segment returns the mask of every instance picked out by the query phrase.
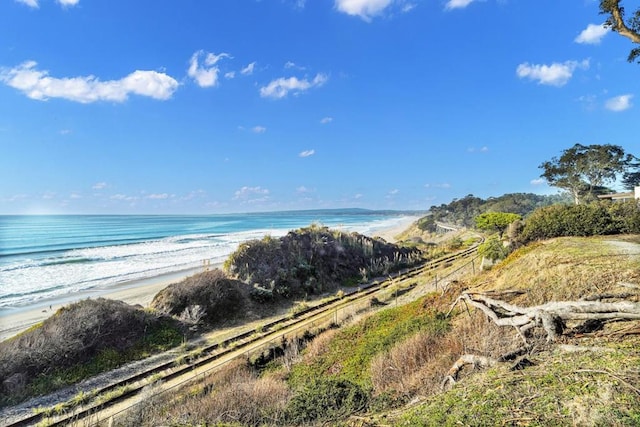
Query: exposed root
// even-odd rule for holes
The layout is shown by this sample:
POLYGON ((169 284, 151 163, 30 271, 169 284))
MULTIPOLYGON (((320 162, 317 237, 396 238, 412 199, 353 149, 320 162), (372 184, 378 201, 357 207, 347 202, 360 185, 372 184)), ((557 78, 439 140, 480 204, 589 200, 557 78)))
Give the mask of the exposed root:
POLYGON ((479 309, 498 326, 510 326, 516 329, 526 344, 526 332, 537 326, 542 326, 546 333, 548 342, 556 342, 566 327, 566 322, 578 320, 583 321, 591 320, 610 321, 621 321, 640 320, 640 303, 625 301, 613 302, 609 303, 592 301, 573 301, 551 302, 542 305, 531 307, 521 307, 499 300, 490 297, 484 294, 465 292, 455 301, 471 305, 479 309))

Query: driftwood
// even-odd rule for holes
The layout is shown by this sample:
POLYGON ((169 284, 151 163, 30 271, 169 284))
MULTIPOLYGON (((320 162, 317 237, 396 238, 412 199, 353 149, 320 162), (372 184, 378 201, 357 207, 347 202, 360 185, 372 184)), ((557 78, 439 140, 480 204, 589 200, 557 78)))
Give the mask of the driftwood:
POLYGON ((511 326, 515 328, 526 344, 526 334, 530 329, 541 325, 547 334, 547 341, 552 342, 557 340, 564 330, 566 321, 581 321, 594 320, 609 321, 640 320, 640 303, 626 301, 612 302, 586 301, 571 301, 551 302, 541 305, 530 307, 521 307, 477 293, 464 292, 455 303, 461 302, 479 309, 498 326, 511 326))
MULTIPOLYGON (((604 294, 592 296, 580 301, 571 301, 551 302, 541 305, 530 307, 521 307, 493 298, 498 293, 486 294, 464 292, 458 298, 449 312, 461 301, 466 307, 470 305, 479 309, 498 326, 510 326, 515 328, 524 341, 525 345, 519 349, 495 359, 483 356, 468 354, 462 355, 451 367, 442 383, 442 388, 447 389, 455 384, 462 369, 466 366, 471 365, 475 368, 486 368, 491 367, 500 362, 511 360, 531 350, 532 346, 527 342, 526 333, 534 327, 541 326, 547 334, 547 342, 551 343, 557 340, 566 327, 566 321, 598 321, 602 322, 640 320, 640 303, 627 301, 611 302, 600 302, 604 299, 632 296, 627 294, 604 294)), ((570 346, 561 346, 562 351, 572 352, 583 351, 600 351, 600 348, 570 346)), ((520 361, 515 365, 514 370, 532 363, 526 360, 524 364, 520 361)), ((514 294, 508 291, 502 295, 514 294)), ((519 358, 526 359, 526 355, 519 358)))

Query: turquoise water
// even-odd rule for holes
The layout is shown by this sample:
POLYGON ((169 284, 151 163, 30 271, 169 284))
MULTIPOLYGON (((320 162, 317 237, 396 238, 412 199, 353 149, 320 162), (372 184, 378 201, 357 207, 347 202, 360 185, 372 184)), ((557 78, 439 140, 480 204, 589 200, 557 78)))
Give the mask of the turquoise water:
POLYGON ((276 237, 286 234, 290 230, 318 223, 331 227, 370 235, 381 229, 389 228, 406 220, 406 216, 383 212, 352 210, 311 211, 195 216, 0 216, 0 308, 22 307, 43 300, 64 296, 88 289, 105 289, 118 284, 145 279, 200 267, 205 259, 213 265, 220 264, 244 241, 269 235, 276 237))

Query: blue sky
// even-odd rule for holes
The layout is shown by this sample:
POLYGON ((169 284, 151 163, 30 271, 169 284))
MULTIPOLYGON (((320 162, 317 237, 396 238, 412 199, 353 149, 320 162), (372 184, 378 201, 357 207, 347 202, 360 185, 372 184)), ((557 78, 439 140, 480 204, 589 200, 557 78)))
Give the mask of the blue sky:
MULTIPOLYGON (((556 193, 540 182, 538 165, 575 144, 616 144, 640 156, 638 101, 640 94, 640 66, 625 62, 632 43, 602 28, 596 0, 217 0, 213 1, 175 0, 3 0, 0 4, 0 214, 45 213, 214 213, 351 207, 379 209, 425 209, 470 194, 485 198, 511 192, 556 193)), ((639 2, 626 2, 631 10, 639 2)))

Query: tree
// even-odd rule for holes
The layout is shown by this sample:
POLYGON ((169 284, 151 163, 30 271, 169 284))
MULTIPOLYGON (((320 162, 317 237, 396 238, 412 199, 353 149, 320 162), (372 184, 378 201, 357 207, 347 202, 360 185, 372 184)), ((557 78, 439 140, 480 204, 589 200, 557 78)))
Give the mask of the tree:
POLYGON ((499 232, 500 240, 504 232, 509 225, 515 221, 522 219, 520 215, 512 213, 498 212, 487 212, 480 215, 475 218, 476 227, 482 230, 499 232))
POLYGON ((629 190, 633 190, 636 186, 640 186, 640 162, 637 161, 630 163, 629 168, 623 175, 622 182, 625 189, 629 190))
POLYGON ((541 175, 549 185, 563 189, 569 192, 573 197, 575 204, 579 204, 587 196, 593 197, 599 188, 615 181, 617 177, 627 171, 635 157, 625 153, 622 147, 610 144, 585 146, 581 144, 576 144, 572 147, 565 150, 559 158, 555 157, 548 161, 542 163, 539 167, 544 171, 541 175))
MULTIPOLYGON (((633 43, 640 44, 640 9, 636 9, 631 18, 625 20, 625 8, 620 4, 622 0, 600 0, 600 13, 608 16, 605 22, 605 27, 609 28, 613 31, 631 40, 633 43)), ((628 57, 628 62, 633 62, 640 57, 640 47, 636 47, 631 50, 628 57)))

